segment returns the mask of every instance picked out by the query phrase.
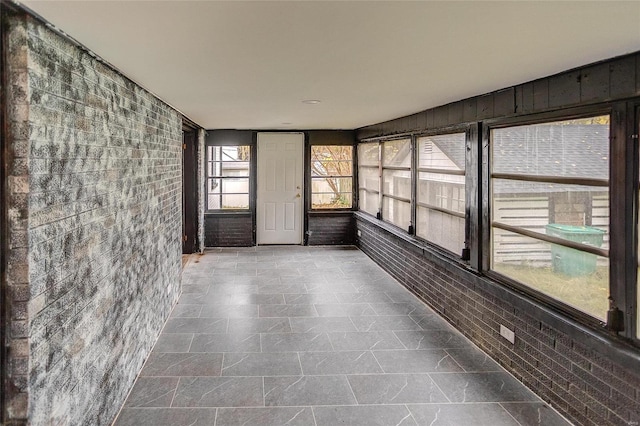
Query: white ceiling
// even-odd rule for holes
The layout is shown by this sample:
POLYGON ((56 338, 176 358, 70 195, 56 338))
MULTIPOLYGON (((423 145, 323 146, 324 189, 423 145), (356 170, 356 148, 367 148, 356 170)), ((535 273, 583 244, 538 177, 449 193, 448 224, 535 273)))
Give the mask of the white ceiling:
POLYGON ((205 128, 272 129, 350 129, 391 119, 443 104, 532 80, 585 64, 640 50, 640 2, 608 1, 513 1, 509 2, 461 1, 379 2, 357 1, 246 2, 190 1, 27 1, 23 3, 129 76, 205 128), (309 106, 301 100, 318 99, 323 102, 309 106))

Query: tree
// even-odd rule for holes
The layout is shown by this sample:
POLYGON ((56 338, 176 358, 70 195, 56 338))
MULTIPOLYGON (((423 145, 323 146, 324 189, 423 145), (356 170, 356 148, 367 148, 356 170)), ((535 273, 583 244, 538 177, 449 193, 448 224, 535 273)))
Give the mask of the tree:
POLYGON ((340 178, 349 177, 353 176, 352 146, 326 145, 320 146, 311 146, 311 162, 312 176, 317 177, 322 177, 334 194, 334 203, 342 204, 340 201, 345 189, 340 187, 340 178))

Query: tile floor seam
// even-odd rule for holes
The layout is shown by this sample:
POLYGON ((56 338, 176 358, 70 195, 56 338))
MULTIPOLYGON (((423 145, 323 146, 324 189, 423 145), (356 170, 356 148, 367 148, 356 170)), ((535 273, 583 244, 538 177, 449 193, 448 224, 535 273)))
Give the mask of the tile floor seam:
MULTIPOLYGON (((461 368, 462 372, 464 372, 466 373, 470 371, 468 371, 459 363, 458 362, 452 354, 445 348, 444 351, 450 358, 453 362, 461 368)), ((448 349, 452 349, 454 348, 450 348, 448 349)))
MULTIPOLYGON (((441 393, 446 399, 449 403, 453 403, 453 402, 447 395, 433 378, 431 373, 424 373, 427 374, 430 379, 432 383, 441 393)), ((437 373, 440 374, 456 374, 454 373, 437 373)))
POLYGON ((219 408, 217 406, 216 409, 214 417, 214 422, 213 426, 217 426, 217 421, 219 408))
POLYGON ((520 426, 525 426, 527 425, 522 425, 522 423, 516 419, 510 411, 506 409, 507 408, 502 405, 502 402, 498 402, 498 405, 512 418, 513 418, 516 423, 520 426))
POLYGON ((176 386, 170 403, 168 408, 172 408, 173 406, 174 401, 177 394, 177 391, 179 387, 180 383, 182 377, 178 377, 178 381, 176 382, 176 386))
POLYGON ((360 405, 360 404, 357 398, 349 380, 349 378, 347 374, 344 374, 346 380, 353 397, 355 402, 356 402, 356 405, 360 405))
POLYGON ((317 421, 315 416, 314 407, 315 406, 311 406, 312 417, 314 421, 314 425, 317 426, 317 421))
POLYGON ((384 375, 385 374, 386 374, 384 369, 378 360, 373 352, 373 350, 369 350, 369 351, 372 355, 374 359, 375 359, 377 364, 380 368, 384 375))

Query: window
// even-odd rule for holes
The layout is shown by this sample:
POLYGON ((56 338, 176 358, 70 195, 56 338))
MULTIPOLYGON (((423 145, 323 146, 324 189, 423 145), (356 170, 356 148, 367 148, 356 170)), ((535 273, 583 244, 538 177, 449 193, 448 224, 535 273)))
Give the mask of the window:
POLYGON ((232 210, 249 210, 250 146, 207 146, 207 210, 211 211, 232 210))
POLYGON ((324 145, 311 146, 311 197, 312 209, 343 209, 352 207, 353 189, 353 147, 346 145, 324 145))
POLYGON ((465 245, 465 155, 466 133, 460 133, 442 135, 420 137, 417 141, 417 169, 418 173, 416 207, 416 235, 460 255, 465 245))
POLYGON ((574 120, 492 129, 490 155, 491 269, 545 295, 601 320, 606 320, 609 291, 609 261, 608 257, 609 219, 609 115, 574 120))
POLYGON ((358 145, 358 167, 359 209, 373 215, 377 216, 380 209, 379 201, 380 183, 380 154, 379 145, 376 141, 375 143, 362 143, 358 145))
POLYGON ((411 168, 412 160, 411 139, 401 139, 382 142, 382 219, 404 229, 408 230, 411 224, 411 212, 412 172, 411 168))

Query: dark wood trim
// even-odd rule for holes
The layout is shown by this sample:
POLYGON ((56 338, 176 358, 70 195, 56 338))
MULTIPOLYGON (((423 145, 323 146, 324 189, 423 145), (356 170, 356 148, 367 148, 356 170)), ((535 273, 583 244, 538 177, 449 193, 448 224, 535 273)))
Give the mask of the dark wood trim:
POLYGON ((640 101, 628 104, 627 117, 632 113, 633 119, 627 119, 627 135, 629 135, 627 141, 627 146, 630 147, 630 154, 635 160, 630 171, 631 175, 632 207, 632 213, 633 221, 631 231, 632 240, 630 244, 630 253, 633 254, 633 259, 628 258, 630 264, 626 267, 630 273, 629 280, 637 285, 628 285, 626 289, 626 317, 625 321, 626 335, 632 339, 640 346, 640 286, 638 274, 638 250, 640 250, 638 243, 639 238, 640 204, 640 182, 638 177, 640 176, 640 148, 638 145, 640 138, 640 101), (634 311, 636 316, 634 320, 634 311))
POLYGON ((478 223, 477 223, 480 241, 479 249, 476 254, 478 257, 476 262, 472 264, 482 271, 488 271, 490 268, 490 262, 489 253, 491 252, 490 229, 491 216, 490 209, 490 195, 491 191, 490 182, 490 149, 489 140, 490 130, 479 124, 479 129, 481 132, 481 147, 479 151, 477 160, 479 161, 475 166, 479 184, 477 190, 479 199, 478 208, 478 223))
POLYGON ((250 140, 251 144, 250 155, 251 155, 250 168, 251 182, 250 180, 249 196, 250 210, 252 217, 252 244, 253 246, 257 245, 257 164, 258 160, 257 155, 257 132, 251 132, 251 136, 250 140))
POLYGON ((469 126, 465 133, 465 148, 468 155, 465 156, 465 190, 466 194, 465 203, 465 214, 466 218, 465 225, 465 256, 470 263, 476 268, 480 268, 479 255, 481 249, 480 242, 479 213, 482 207, 480 202, 479 193, 480 184, 479 175, 480 154, 481 152, 479 148, 481 143, 479 129, 480 125, 476 123, 469 126))
POLYGON ((197 131, 194 130, 186 132, 183 131, 183 198, 183 254, 195 253, 198 249, 199 245, 198 240, 198 224, 199 220, 197 208, 198 208, 198 176, 197 172, 198 168, 197 145, 197 131))
POLYGON ((303 245, 305 246, 309 245, 309 221, 308 212, 311 211, 311 186, 312 182, 311 175, 311 144, 310 137, 306 131, 304 135, 303 165, 304 169, 303 178, 303 189, 304 199, 303 206, 305 213, 303 217, 303 245))

